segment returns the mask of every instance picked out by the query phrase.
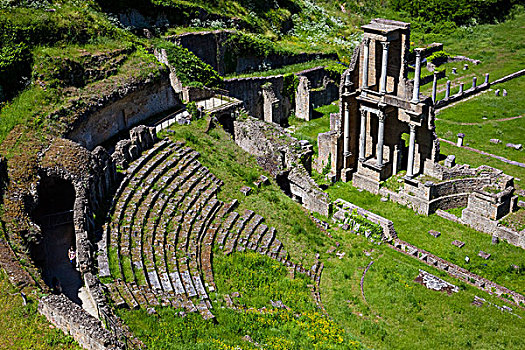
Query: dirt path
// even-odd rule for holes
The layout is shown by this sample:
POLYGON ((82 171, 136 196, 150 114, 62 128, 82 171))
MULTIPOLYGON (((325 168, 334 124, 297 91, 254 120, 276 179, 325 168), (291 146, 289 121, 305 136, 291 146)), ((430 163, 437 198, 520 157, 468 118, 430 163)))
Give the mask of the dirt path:
POLYGON ((522 115, 518 116, 512 117, 498 119, 494 120, 485 120, 478 123, 470 123, 451 121, 453 120, 434 118, 438 120, 451 124, 460 125, 473 125, 488 124, 492 122, 500 122, 509 121, 513 120, 520 119, 524 116, 522 115))

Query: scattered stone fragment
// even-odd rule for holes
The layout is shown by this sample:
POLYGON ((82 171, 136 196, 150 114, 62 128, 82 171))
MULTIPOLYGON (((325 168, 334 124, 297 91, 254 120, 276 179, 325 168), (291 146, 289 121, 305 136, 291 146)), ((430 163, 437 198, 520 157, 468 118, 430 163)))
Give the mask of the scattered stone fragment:
POLYGON ((436 238, 440 236, 441 234, 441 232, 433 230, 428 231, 429 234, 436 238))
POLYGON ((455 247, 462 248, 465 244, 466 243, 458 240, 454 240, 452 243, 452 245, 457 246, 455 247))
POLYGON ((155 309, 151 307, 147 308, 147 311, 148 315, 152 315, 157 313, 155 309))
POLYGON ((517 204, 519 206, 517 207, 525 208, 525 201, 519 200, 517 204))
POLYGON ((498 144, 502 142, 501 140, 497 139, 490 139, 490 142, 496 144, 498 144))
MULTIPOLYGON (((445 160, 444 163, 445 166, 451 168, 455 166, 455 159, 456 159, 455 155, 448 155, 445 160)), ((458 142, 459 144, 459 140, 458 138, 458 142)))
POLYGON ((484 302, 484 300, 476 296, 475 295, 473 302, 471 304, 475 306, 479 307, 483 306, 484 302))
POLYGON ((469 69, 469 65, 468 64, 464 64, 463 69, 464 70, 468 70, 469 69))
POLYGON ((498 88, 495 92, 495 96, 500 96, 500 91, 498 88))
POLYGON ((484 259, 486 260, 490 258, 491 256, 492 255, 483 251, 480 251, 478 255, 479 256, 484 259))
POLYGON ((336 247, 332 246, 325 252, 328 254, 332 254, 336 249, 336 247))
POLYGON ((383 202, 387 202, 388 200, 389 199, 385 197, 381 197, 380 201, 383 202))
POLYGON ((464 259, 466 263, 469 263, 470 262, 470 258, 467 256, 465 256, 465 259, 464 259))
POLYGON ((247 186, 243 186, 240 190, 240 192, 244 194, 246 196, 247 196, 251 193, 252 189, 251 188, 247 186))
POLYGON ((340 260, 347 254, 344 252, 337 252, 336 255, 340 260))
POLYGON ((458 287, 443 280, 425 271, 420 269, 419 274, 414 281, 425 286, 426 288, 437 291, 443 291, 449 294, 460 292, 458 287))
POLYGON ((503 96, 507 96, 507 90, 505 89, 503 89, 503 96))
POLYGON ((507 148, 514 148, 516 150, 521 150, 522 148, 522 144, 518 144, 508 143, 506 145, 507 148))
POLYGON ((457 68, 453 67, 452 70, 452 74, 457 74, 457 68))
POLYGON ((497 236, 493 236, 492 239, 492 244, 495 245, 499 243, 499 238, 497 236))
POLYGON ((269 183, 269 178, 266 176, 265 175, 261 175, 259 178, 259 182, 260 181, 262 185, 268 185, 269 183))
POLYGON ((348 224, 344 224, 340 225, 341 229, 345 230, 349 230, 350 229, 350 225, 348 224))

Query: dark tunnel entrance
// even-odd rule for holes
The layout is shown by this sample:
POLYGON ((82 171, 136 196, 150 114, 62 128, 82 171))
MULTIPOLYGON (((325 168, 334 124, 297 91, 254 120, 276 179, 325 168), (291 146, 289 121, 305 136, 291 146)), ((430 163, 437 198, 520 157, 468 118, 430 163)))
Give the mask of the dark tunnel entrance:
POLYGON ((73 219, 73 212, 76 194, 73 184, 69 181, 55 177, 43 176, 37 189, 39 197, 38 205, 33 212, 34 221, 41 227, 42 239, 32 247, 31 252, 34 261, 42 270, 42 277, 45 283, 56 292, 61 292, 74 302, 80 305, 82 304, 78 294, 83 282, 79 272, 76 267, 76 257, 71 263, 69 253, 71 249, 76 255, 76 244, 73 219))

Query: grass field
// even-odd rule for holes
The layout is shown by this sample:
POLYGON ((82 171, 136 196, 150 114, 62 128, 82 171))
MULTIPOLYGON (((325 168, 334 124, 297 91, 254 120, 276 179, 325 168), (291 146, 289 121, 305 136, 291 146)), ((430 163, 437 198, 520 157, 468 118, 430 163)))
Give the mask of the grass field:
POLYGON ((507 90, 508 96, 495 96, 494 91, 489 91, 481 95, 440 111, 437 115, 436 128, 439 137, 455 141, 457 133, 461 132, 465 134, 464 144, 477 149, 521 162, 525 162, 525 150, 517 150, 505 147, 506 143, 525 143, 525 103, 525 75, 497 86, 502 91, 507 90), (491 143, 489 139, 499 139, 503 142, 499 144, 491 143), (516 117, 522 117, 517 119, 507 120, 501 120, 516 117))
POLYGON ((38 301, 34 295, 28 295, 28 301, 27 305, 23 305, 23 301, 18 290, 9 283, 6 273, 0 269, 0 317, 2 321, 0 325, 0 349, 11 349, 9 350, 22 349, 81 349, 74 341, 72 337, 66 336, 61 331, 50 325, 44 317, 38 313, 37 309, 38 301))
MULTIPOLYGON (((452 81, 452 95, 458 91, 460 82, 465 83, 465 89, 470 88, 473 76, 477 76, 478 84, 484 83, 484 73, 490 73, 490 82, 517 71, 525 68, 525 32, 522 28, 525 24, 525 12, 521 11, 516 14, 514 18, 498 24, 489 24, 472 27, 461 27, 452 35, 429 35, 423 38, 424 43, 440 42, 444 43, 444 51, 452 55, 460 55, 479 60, 481 64, 477 65, 467 62, 460 62, 448 63, 442 66, 446 68, 447 76, 438 81, 438 100, 444 97, 445 86, 447 79, 452 81), (469 63, 469 70, 462 70, 464 63, 469 63), (457 68, 457 75, 450 74, 453 67, 457 68)), ((433 84, 428 84, 422 87, 422 93, 430 96, 433 84)), ((422 67, 422 75, 427 75, 426 68, 422 67)))
MULTIPOLYGON (((420 263, 413 258, 402 255, 383 245, 379 246, 369 243, 361 236, 340 232, 333 235, 340 244, 338 250, 347 253, 341 260, 334 256, 327 261, 322 280, 323 301, 330 315, 348 331, 356 334, 366 347, 378 349, 412 349, 419 348, 442 349, 519 349, 525 346, 523 338, 518 335, 525 324, 524 320, 486 304, 480 308, 471 304, 475 295, 482 297, 500 306, 505 303, 449 277, 443 273, 420 263), (458 286, 460 291, 451 295, 427 289, 414 281, 420 268, 458 286), (363 286, 366 302, 361 297, 360 282, 364 269, 372 260, 374 262, 365 276, 363 286)), ((513 310, 521 317, 525 316, 524 310, 513 310)))

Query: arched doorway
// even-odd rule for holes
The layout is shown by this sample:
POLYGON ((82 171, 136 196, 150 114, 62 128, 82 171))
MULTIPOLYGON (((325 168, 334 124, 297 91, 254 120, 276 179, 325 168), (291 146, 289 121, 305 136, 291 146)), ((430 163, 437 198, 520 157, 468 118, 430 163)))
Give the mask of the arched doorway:
POLYGON ((76 253, 76 244, 73 217, 73 212, 76 194, 73 184, 69 181, 53 176, 43 176, 37 188, 38 194, 38 204, 33 213, 34 221, 41 227, 42 237, 39 243, 33 245, 31 254, 35 262, 42 270, 43 281, 51 288, 55 290, 59 284, 62 293, 74 302, 81 305, 81 301, 77 294, 82 286, 82 280, 79 272, 76 268, 76 259, 71 263, 67 252, 72 248, 76 253))

